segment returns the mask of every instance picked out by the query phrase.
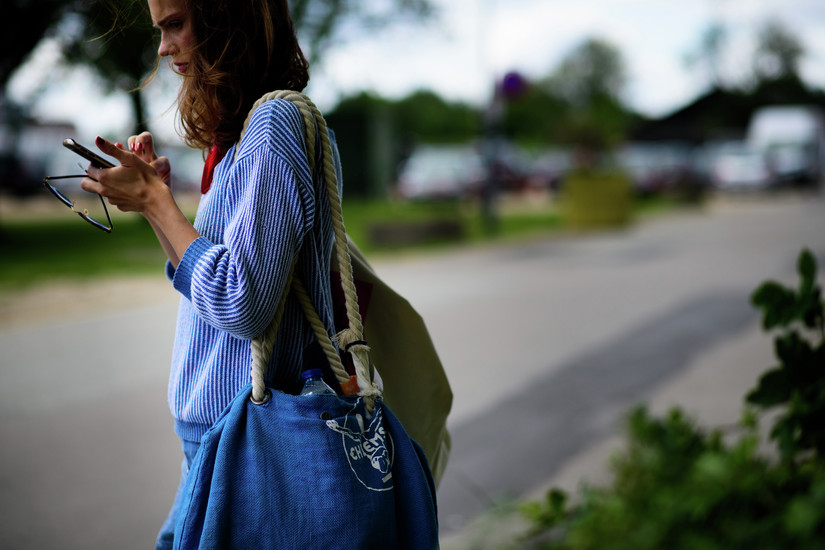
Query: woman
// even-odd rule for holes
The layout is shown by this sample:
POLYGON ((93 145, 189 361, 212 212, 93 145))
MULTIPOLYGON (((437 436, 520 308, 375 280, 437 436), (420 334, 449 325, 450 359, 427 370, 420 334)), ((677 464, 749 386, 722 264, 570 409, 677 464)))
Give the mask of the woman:
MULTIPOLYGON (((128 149, 98 137, 96 145, 121 164, 111 169, 90 168, 82 188, 100 194, 121 210, 139 212, 149 221, 168 257, 167 274, 181 298, 168 394, 169 402, 184 452, 182 484, 202 436, 240 389, 250 382, 250 339, 262 333, 272 320, 293 263, 330 334, 334 332, 329 281, 332 231, 323 171, 311 175, 304 150, 304 122, 296 106, 281 100, 267 102, 256 110, 240 144, 238 140, 249 109, 262 94, 279 89, 303 90, 308 80, 308 64, 298 45, 285 0, 213 0, 207 3, 182 0, 148 0, 152 21, 162 34, 158 55, 169 58, 182 79, 178 107, 183 137, 189 145, 209 152, 203 178, 203 197, 193 226, 183 214, 166 184, 170 171, 167 159, 156 155, 150 133, 129 137, 128 149)), ((297 302, 289 295, 268 371, 268 385, 297 394, 301 370, 312 361, 314 337, 297 302)), ((157 548, 171 548, 178 498, 159 536, 157 548)), ((339 389, 332 376, 327 383, 339 389)))

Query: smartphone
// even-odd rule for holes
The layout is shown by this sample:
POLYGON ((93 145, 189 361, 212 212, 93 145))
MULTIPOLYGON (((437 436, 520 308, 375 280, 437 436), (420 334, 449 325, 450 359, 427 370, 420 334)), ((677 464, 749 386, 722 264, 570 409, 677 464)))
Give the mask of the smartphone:
POLYGON ((72 138, 63 139, 63 145, 74 152, 83 157, 91 162, 93 166, 100 168, 111 168, 115 166, 112 162, 106 160, 94 152, 79 144, 72 138))

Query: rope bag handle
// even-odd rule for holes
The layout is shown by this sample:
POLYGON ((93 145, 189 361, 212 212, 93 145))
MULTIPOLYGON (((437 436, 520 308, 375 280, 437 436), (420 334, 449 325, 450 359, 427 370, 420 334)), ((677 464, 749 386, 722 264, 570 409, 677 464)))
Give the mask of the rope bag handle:
MULTIPOLYGON (((372 380, 368 353, 369 349, 363 337, 364 328, 359 310, 352 266, 343 219, 338 183, 327 125, 320 111, 305 94, 289 90, 267 93, 254 103, 243 126, 235 152, 236 160, 240 148, 240 144, 256 109, 267 101, 278 99, 290 101, 298 107, 304 119, 307 156, 311 173, 315 173, 316 132, 320 130, 323 167, 332 217, 332 223, 335 237, 334 248, 345 298, 345 308, 349 326, 334 336, 334 342, 352 356, 360 396, 364 397, 368 410, 372 411, 375 398, 381 397, 381 391, 372 380)), ((276 334, 282 318, 287 294, 291 286, 324 352, 337 379, 341 385, 346 385, 351 378, 344 367, 336 348, 299 278, 294 275, 295 264, 293 264, 281 299, 272 322, 262 334, 251 341, 252 361, 251 369, 252 387, 252 402, 259 404, 267 402, 270 398, 264 379, 268 361, 271 356, 276 334)))

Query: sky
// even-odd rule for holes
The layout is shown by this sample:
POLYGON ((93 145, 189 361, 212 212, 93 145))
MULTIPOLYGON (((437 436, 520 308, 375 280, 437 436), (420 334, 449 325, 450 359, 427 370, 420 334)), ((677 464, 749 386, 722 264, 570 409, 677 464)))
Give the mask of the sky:
MULTIPOLYGON (((597 37, 614 45, 623 55, 629 79, 624 98, 631 107, 649 116, 662 116, 689 102, 708 88, 709 75, 700 65, 689 65, 685 60, 698 51, 702 34, 712 23, 723 24, 728 34, 723 69, 730 81, 740 81, 747 74, 758 31, 767 20, 779 20, 799 38, 807 52, 800 70, 807 83, 825 88, 825 0, 574 0, 432 0, 439 15, 427 25, 400 23, 378 32, 345 27, 340 41, 313 70, 308 93, 323 110, 332 108, 341 96, 365 90, 395 99, 421 88, 431 89, 448 99, 483 105, 489 98, 495 79, 512 70, 534 80, 552 72, 568 53, 588 38, 597 37)), ((47 81, 60 82, 41 95, 34 112, 45 120, 74 121, 81 137, 120 132, 129 125, 129 104, 123 96, 105 96, 85 71, 72 71, 55 78, 56 46, 46 44, 33 54, 32 61, 14 77, 10 87, 11 97, 24 100, 47 81)), ((147 89, 153 129, 164 136, 173 137, 175 75, 167 74, 147 89)))

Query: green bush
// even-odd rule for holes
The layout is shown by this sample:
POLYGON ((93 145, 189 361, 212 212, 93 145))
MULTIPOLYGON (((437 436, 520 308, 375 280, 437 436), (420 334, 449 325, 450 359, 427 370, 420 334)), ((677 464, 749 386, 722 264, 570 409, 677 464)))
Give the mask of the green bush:
POLYGON ((796 292, 772 281, 766 282, 753 294, 753 303, 764 310, 763 329, 782 328, 782 332, 775 340, 775 353, 781 364, 763 375, 756 389, 747 395, 748 402, 762 408, 784 405, 784 412, 775 424, 771 436, 777 443, 785 461, 796 461, 802 453, 814 451, 821 461, 825 454, 825 347, 822 342, 825 336, 821 290, 816 281, 817 266, 814 256, 807 250, 800 255, 797 267, 801 280, 796 292), (818 337, 819 346, 812 344, 818 337))
POLYGON ((531 503, 524 509, 534 528, 521 545, 536 548, 574 550, 597 549, 676 549, 709 550, 738 548, 757 549, 820 549, 825 539, 825 343, 822 293, 816 282, 816 263, 809 251, 803 251, 797 264, 801 282, 796 292, 772 281, 764 284, 752 294, 752 303, 762 310, 765 330, 779 329, 775 341, 778 366, 766 373, 747 397, 749 408, 732 443, 718 429, 707 433, 676 408, 663 418, 652 418, 643 407, 630 414, 628 446, 614 462, 614 482, 607 488, 585 490, 573 507, 567 494, 553 489, 543 502, 531 503), (780 407, 769 436, 779 453, 759 452, 764 443, 758 428, 759 415, 775 407, 780 407))

